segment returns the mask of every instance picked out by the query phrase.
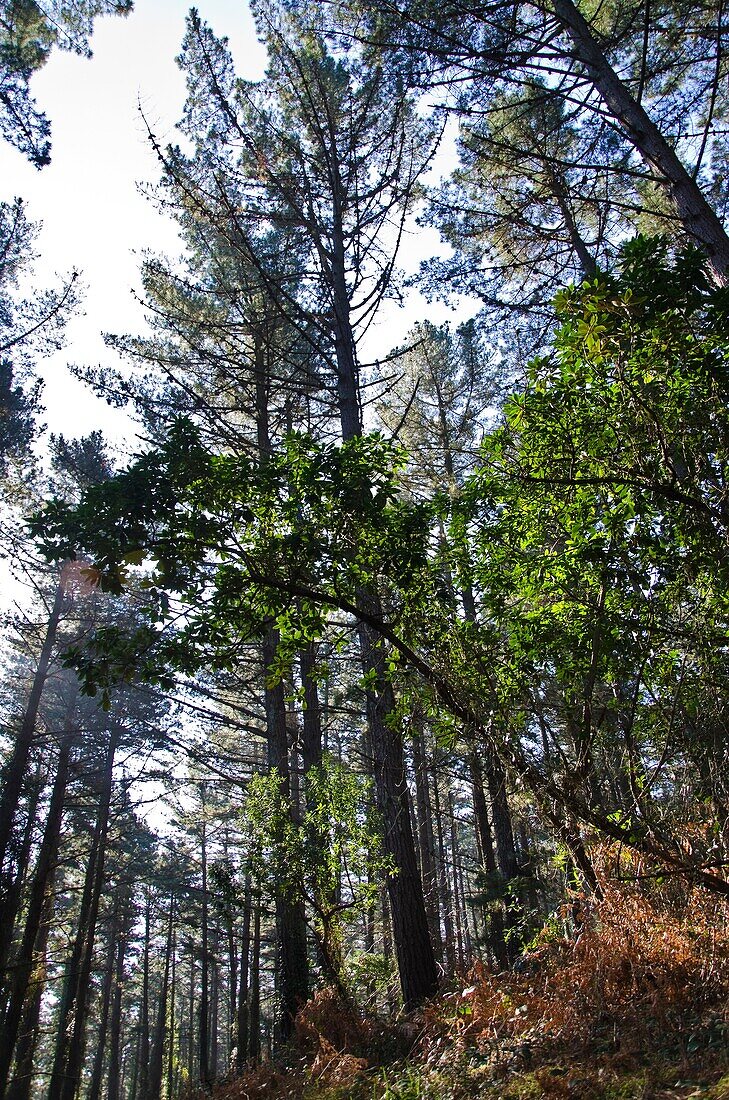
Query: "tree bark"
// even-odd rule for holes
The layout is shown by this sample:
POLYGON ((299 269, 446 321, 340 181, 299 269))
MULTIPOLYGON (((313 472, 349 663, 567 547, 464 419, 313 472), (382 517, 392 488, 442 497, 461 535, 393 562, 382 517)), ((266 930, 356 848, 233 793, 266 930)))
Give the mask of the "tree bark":
POLYGON ((314 767, 320 767, 322 762, 322 742, 321 709, 317 683, 314 677, 314 672, 316 665, 316 644, 312 643, 300 652, 299 658, 304 701, 303 716, 302 760, 304 776, 314 767))
POLYGON ((453 909, 455 922, 457 961, 457 965, 462 969, 465 964, 465 943, 463 927, 463 916, 460 903, 459 888, 458 850, 457 829, 452 792, 448 790, 448 818, 450 829, 450 839, 452 874, 452 894, 454 901, 453 909))
POLYGON ((146 1100, 148 1088, 148 1082, 150 1051, 149 1001, 150 997, 150 968, 149 964, 150 954, 151 922, 151 891, 148 887, 146 894, 144 914, 144 934, 142 968, 142 981, 141 1000, 139 1012, 139 1032, 138 1055, 136 1062, 134 1100, 146 1100))
POLYGON ((440 899, 440 907, 443 919, 444 933, 444 949, 446 965, 451 973, 455 967, 455 940, 451 894, 447 863, 447 856, 444 838, 437 763, 435 764, 433 780, 434 810, 438 851, 438 879, 440 899))
MULTIPOLYGON (((384 829, 384 852, 392 858, 399 872, 388 877, 387 884, 392 916, 393 933, 404 1006, 410 1010, 437 992, 438 978, 410 821, 409 799, 406 782, 402 730, 399 722, 394 722, 395 696, 386 674, 386 649, 384 640, 363 621, 358 630, 362 665, 365 675, 374 674, 375 686, 366 691, 366 709, 373 757, 376 798, 384 829)), ((332 217, 331 295, 333 307, 333 331, 337 370, 337 398, 343 442, 351 441, 363 434, 355 335, 352 328, 346 273, 346 256, 343 211, 348 197, 339 172, 336 142, 333 135, 329 152, 332 217)), ((367 590, 358 595, 364 610, 379 619, 383 616, 377 591, 367 590)))
POLYGON ((189 1081, 194 1080, 195 1053, 195 992, 196 988, 195 977, 195 946, 191 941, 190 948, 190 977, 188 1007, 187 1040, 187 1072, 189 1081))
POLYGON ((363 670, 376 673, 376 686, 365 693, 373 761, 377 804, 384 830, 383 849, 398 869, 396 874, 388 876, 387 883, 392 919, 394 942, 404 1006, 408 1011, 435 994, 438 984, 437 970, 429 931, 422 886, 411 828, 409 798, 406 779, 401 725, 390 720, 395 710, 394 692, 386 677, 384 641, 363 623, 359 631, 363 670))
MULTIPOLYGON (((3 899, 3 918, 0 924, 0 975, 7 975, 9 954, 11 950, 15 933, 15 926, 29 864, 38 803, 43 783, 38 765, 29 793, 25 828, 22 842, 17 856, 15 870, 3 899)), ((2 1012, 7 1008, 7 1002, 3 996, 2 1012)))
MULTIPOLYGON (((60 581, 56 589, 42 647, 23 718, 9 759, 3 771, 3 786, 0 798, 0 871, 5 865, 15 816, 20 799, 36 728, 37 715, 55 644, 59 622, 64 606, 64 592, 60 581)), ((6 915, 0 907, 0 921, 5 921, 6 915)))
POLYGON ((675 151, 619 77, 598 44, 588 23, 572 0, 551 0, 553 11, 572 41, 575 56, 584 67, 594 87, 636 150, 669 194, 678 216, 687 234, 704 249, 718 278, 724 283, 729 265, 729 238, 719 218, 705 198, 700 188, 680 160, 675 151))
POLYGON ((48 876, 34 949, 34 960, 37 970, 35 978, 31 975, 28 982, 25 1002, 15 1045, 15 1066, 12 1081, 6 1092, 6 1100, 30 1100, 35 1066, 35 1054, 39 1036, 41 1008, 46 976, 46 957, 53 907, 52 888, 56 870, 56 861, 54 856, 48 876))
POLYGON ((420 861, 425 905, 431 938, 436 954, 442 959, 442 946, 438 905, 438 893, 437 874, 435 862, 435 844, 424 741, 424 731, 414 726, 412 732, 413 759, 416 795, 416 806, 419 825, 418 834, 420 850, 420 861))
POLYGON ((46 823, 28 899, 23 936, 15 958, 11 980, 9 984, 7 1005, 0 1037, 0 1096, 4 1096, 26 998, 33 971, 34 956, 44 914, 48 917, 48 891, 53 875, 58 851, 72 744, 76 731, 69 720, 61 742, 46 823))
POLYGON ((167 1030, 167 1007, 174 924, 174 914, 175 902, 173 894, 170 902, 163 974, 156 1019, 151 1048, 147 1090, 147 1100, 159 1100, 161 1094, 164 1060, 164 1047, 167 1030))
MULTIPOLYGON (((480 760, 475 749, 470 749, 469 762, 473 800, 477 844, 482 865, 492 883, 495 879, 497 868, 492 831, 488 816, 488 811, 484 788, 484 780, 480 760)), ((489 910, 488 929, 488 945, 499 967, 506 969, 509 965, 509 957, 506 944, 503 912, 500 901, 489 910)))
POLYGON ((114 908, 113 918, 109 926, 107 951, 101 995, 101 1009, 92 1071, 87 1100, 100 1100, 102 1077, 107 1044, 108 1028, 114 976, 118 929, 119 906, 117 901, 114 908))
POLYGON ((73 1100, 80 1086, 84 1047, 90 978, 99 905, 103 883, 115 754, 121 731, 118 721, 112 721, 103 769, 101 790, 88 869, 85 880, 77 933, 69 963, 60 1011, 55 1055, 47 1100, 73 1100))
MULTIPOLYGON (((309 984, 306 928, 303 904, 282 893, 276 896, 277 961, 276 974, 280 1004, 277 1032, 281 1042, 287 1042, 293 1032, 293 1022, 299 1009, 307 1001, 309 984)), ((283 685, 279 683, 265 688, 265 701, 269 768, 277 770, 282 800, 291 813, 291 794, 286 703, 283 685)), ((266 676, 276 657, 277 637, 275 629, 270 624, 263 640, 263 663, 266 676)))
POLYGON ((261 897, 257 894, 254 905, 254 924, 251 957, 250 995, 248 1054, 250 1061, 257 1063, 261 1057, 260 982, 261 920, 261 897))
POLYGON ((169 1033, 167 1067, 167 1099, 171 1100, 176 1092, 175 1066, 179 1052, 176 1048, 176 1004, 177 982, 176 966, 177 932, 176 927, 173 927, 171 955, 170 1001, 169 1014, 169 1033))
POLYGON ((126 895, 123 901, 124 921, 121 934, 116 945, 115 973, 109 1032, 109 1061, 107 1073, 107 1100, 119 1100, 121 1093, 121 1071, 120 1058, 122 993, 124 981, 124 965, 131 915, 129 911, 129 899, 126 895))
POLYGON ((242 1073, 248 1056, 250 1035, 249 1006, 249 978, 250 968, 249 964, 251 944, 251 921, 252 897, 250 872, 247 872, 245 880, 239 968, 238 997, 236 1023, 236 1070, 238 1074, 242 1073))
POLYGON ((201 954, 201 990, 198 1021, 198 1041, 199 1081, 204 1090, 209 1090, 212 1084, 209 1059, 210 1050, 209 1037, 209 940, 208 917, 207 856, 207 833, 205 793, 205 784, 202 783, 202 824, 201 847, 202 869, 202 905, 200 950, 201 954))

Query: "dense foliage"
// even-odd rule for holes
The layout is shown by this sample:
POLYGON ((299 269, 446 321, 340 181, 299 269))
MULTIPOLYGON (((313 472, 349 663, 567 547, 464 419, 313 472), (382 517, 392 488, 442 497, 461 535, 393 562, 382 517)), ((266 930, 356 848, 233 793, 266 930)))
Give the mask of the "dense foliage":
MULTIPOLYGON (((109 403, 126 406, 146 429, 146 449, 116 472, 97 432, 82 440, 50 439, 51 474, 27 476, 33 517, 7 526, 40 599, 39 614, 9 621, 3 712, 0 1094, 19 1100, 161 1100, 226 1083, 221 1096, 652 1096, 700 1048, 706 1096, 721 1097, 727 988, 728 700, 729 243, 723 225, 725 28, 722 8, 553 5, 257 2, 252 5, 271 63, 262 81, 238 80, 228 47, 193 9, 179 60, 187 84, 181 148, 152 139, 163 173, 156 200, 179 221, 182 255, 143 260, 149 333, 108 337, 125 366, 79 371, 109 403), (478 312, 456 326, 420 323, 387 355, 372 351, 372 330, 411 285, 438 297, 467 294, 478 312), (416 219, 438 228, 449 248, 406 279, 397 264, 416 219), (449 116, 459 119, 458 165, 447 180, 429 177, 449 116), (649 1070, 631 1045, 639 1034, 649 1070)), ((24 325, 14 286, 31 231, 20 204, 3 208, 2 332, 29 372, 35 335, 54 341, 72 301, 71 285, 24 325)), ((2 361, 0 461, 22 463, 32 434, 35 397, 2 361)), ((36 5, 15 6, 14 43, 37 41, 35 68, 67 23, 82 28, 113 4, 64 9, 55 31, 36 5)))

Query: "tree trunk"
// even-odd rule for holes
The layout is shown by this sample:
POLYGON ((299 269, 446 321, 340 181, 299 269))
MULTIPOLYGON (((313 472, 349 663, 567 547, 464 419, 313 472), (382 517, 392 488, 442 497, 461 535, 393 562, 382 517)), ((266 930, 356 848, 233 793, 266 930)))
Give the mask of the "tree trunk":
POLYGON ((416 794, 416 806, 418 822, 418 834, 420 850, 420 861, 425 905, 431 939, 437 955, 442 959, 442 946, 438 905, 438 888, 435 858, 435 845, 424 740, 425 736, 421 728, 412 727, 413 760, 416 794))
POLYGON ((437 763, 435 764, 433 779, 434 811, 438 851, 438 880, 440 899, 440 907, 443 919, 445 940, 444 947, 446 965, 450 973, 455 967, 455 940, 453 923, 451 893, 447 865, 447 858, 443 830, 443 817, 440 804, 440 794, 437 763))
POLYGON ((458 967, 464 968, 465 963, 465 944, 463 926, 463 916, 460 903, 458 880, 458 853, 457 830, 452 791, 448 790, 448 817, 450 828, 450 839, 452 874, 452 894, 454 901, 454 912, 456 936, 457 960, 458 967))
MULTIPOLYGON (((3 771, 3 786, 0 798, 0 872, 5 864, 15 816, 20 799, 34 737, 39 706, 55 643, 60 619, 64 604, 64 593, 60 581, 56 589, 43 643, 24 715, 9 759, 3 771)), ((0 923, 6 923, 6 913, 0 907, 0 923)))
POLYGON ((121 730, 117 722, 112 721, 102 775, 102 784, 89 864, 85 880, 77 933, 69 963, 59 1017, 55 1056, 47 1100, 73 1100, 80 1086, 91 970, 99 905, 103 883, 115 754, 121 730))
MULTIPOLYGON (((473 798, 476 839, 482 866, 492 884, 495 880, 497 869, 493 839, 484 789, 484 783, 480 760, 475 749, 471 749, 469 756, 469 763, 473 798)), ((488 945, 499 967, 505 969, 510 965, 506 941, 503 914, 500 900, 489 910, 488 937, 488 945)))
POLYGON ((684 229, 706 252, 719 279, 724 283, 729 263, 729 238, 719 218, 707 201, 698 185, 681 162, 673 148, 621 80, 598 44, 587 22, 572 0, 551 0, 553 11, 571 39, 576 57, 586 70, 592 83, 613 116, 644 161, 668 192, 684 229))
POLYGON ((521 921, 523 907, 521 897, 514 894, 510 888, 510 883, 522 876, 516 850, 511 814, 506 791, 506 774, 499 760, 493 753, 486 752, 486 772, 491 804, 491 813, 495 843, 497 867, 503 878, 506 886, 505 907, 505 923, 507 931, 507 949, 510 961, 514 960, 520 952, 519 938, 514 931, 521 921))
POLYGON ((175 903, 173 894, 170 901, 170 906, 162 983, 160 991, 156 1020, 152 1042, 148 1076, 147 1095, 147 1100, 159 1100, 161 1093, 164 1059, 164 1048, 167 1026, 167 1007, 174 921, 174 911, 175 903))
MULTIPOLYGON (((378 808, 383 822, 385 854, 391 856, 398 871, 387 880, 397 961, 404 1006, 409 1010, 435 994, 438 986, 438 974, 431 940, 411 826, 401 725, 395 721, 395 695, 386 674, 386 649, 384 640, 363 621, 358 630, 362 665, 365 675, 374 674, 375 686, 366 691, 366 705, 378 808)), ((351 323, 345 261, 345 238, 342 221, 342 212, 347 199, 336 169, 336 152, 334 148, 331 179, 333 208, 331 282, 334 322, 333 329, 337 368, 337 395, 342 437, 345 442, 358 438, 362 430, 356 345, 351 323)), ((357 597, 364 610, 377 618, 383 617, 379 597, 375 591, 362 591, 357 597)))
POLYGON ((299 659, 304 701, 303 714, 302 762, 304 776, 314 767, 320 767, 322 760, 322 741, 321 710, 317 683, 314 677, 314 672, 316 665, 316 645, 313 643, 300 652, 299 659))
POLYGON ((30 1100, 35 1066, 35 1054, 39 1035, 41 1008, 46 976, 46 956, 53 909, 53 897, 52 890, 56 869, 55 855, 48 876, 34 949, 35 977, 31 974, 27 987, 26 997, 15 1046, 15 1067, 12 1081, 6 1092, 6 1100, 30 1100))
MULTIPOLYGON (((280 1006, 277 1033, 282 1042, 287 1042, 292 1033, 294 1017, 307 998, 309 981, 305 916, 302 903, 282 894, 276 896, 277 959, 276 974, 280 1006)), ((278 772, 282 800, 291 813, 291 795, 286 704, 283 685, 278 683, 272 687, 265 687, 265 701, 268 747, 268 766, 278 772)), ((263 641, 263 661, 266 672, 276 659, 277 635, 273 626, 269 626, 263 641)))
POLYGON ((23 937, 15 958, 7 1005, 0 1041, 0 1096, 4 1095, 29 985, 33 973, 34 955, 44 915, 49 918, 49 887, 53 877, 60 839, 63 810, 68 779, 71 749, 76 731, 69 720, 62 739, 45 827, 28 900, 23 937))
POLYGON ((106 960, 104 970, 104 977, 101 995, 101 1010, 91 1077, 87 1096, 87 1100, 100 1100, 102 1077, 107 1044, 108 1029, 112 991, 115 969, 115 962, 118 933, 119 906, 117 901, 114 908, 113 917, 109 927, 106 960))
POLYGON ((148 887, 146 894, 144 922, 144 936, 142 970, 142 983, 141 1000, 139 1016, 139 1038, 135 1077, 135 1100, 147 1100, 150 1053, 150 1036, 149 1013, 150 987, 150 972, 149 961, 150 957, 151 919, 151 891, 148 887))
POLYGON ((463 964, 465 968, 473 958, 473 945, 468 914, 469 910, 465 885, 465 874, 461 857, 457 818, 453 812, 453 825, 452 842, 454 865, 456 874, 455 883, 455 890, 457 901, 462 917, 462 930, 464 950, 463 964))
POLYGON ((249 961, 250 955, 252 894, 250 872, 247 872, 245 880, 242 931, 241 936, 237 1011, 236 1022, 236 1073, 242 1074, 248 1056, 250 1024, 249 1017, 249 961))
POLYGON ((363 667, 366 673, 375 671, 376 687, 367 691, 366 700, 378 808, 384 828, 383 848, 398 869, 396 874, 388 876, 387 883, 392 919, 394 942, 404 1006, 409 1011, 436 993, 438 982, 436 964, 429 931, 422 886, 411 828, 409 798, 406 780, 401 724, 391 721, 395 708, 394 694, 385 674, 385 643, 367 626, 361 625, 359 630, 363 667))
POLYGON ((204 1090, 209 1090, 212 1083, 209 1060, 210 1047, 209 1042, 209 940, 208 917, 207 860, 207 844, 205 790, 206 785, 202 784, 202 826, 201 847, 202 869, 202 907, 200 952, 201 950, 201 990, 198 1023, 199 1082, 204 1090))
MULTIPOLYGON (((38 803, 43 784, 41 779, 40 766, 38 766, 29 793, 25 828, 21 845, 16 860, 15 873, 10 875, 10 882, 2 900, 3 920, 0 926, 0 975, 6 976, 8 967, 8 959, 12 946, 15 933, 15 924, 29 865, 38 803)), ((3 1013, 6 1009, 7 1001, 3 1000, 3 1013)))
POLYGON ((250 1026, 248 1046, 248 1053, 250 1061, 257 1063, 261 1057, 260 982, 261 921, 261 906, 260 895, 257 894, 254 907, 254 924, 250 976, 250 999, 249 1022, 250 1026))
POLYGON ((194 1078, 195 1056, 195 990, 196 986, 195 979, 195 946, 191 941, 190 948, 190 977, 188 1011, 187 1042, 187 1064, 188 1080, 192 1082, 194 1078))
POLYGON ((581 233, 576 223, 570 203, 569 189, 562 174, 557 172, 549 159, 543 159, 542 165, 555 201, 563 217, 571 245, 579 261, 585 279, 593 279, 597 273, 597 263, 581 233))
POLYGON ((116 946, 115 976, 110 1018, 109 1039, 109 1060, 107 1076, 107 1100, 119 1100, 121 1094, 120 1083, 121 1074, 120 1057, 122 993, 124 981, 124 964, 131 917, 129 910, 129 899, 126 895, 123 902, 124 914, 123 929, 116 946))
POLYGON ((214 941, 214 948, 211 955, 211 986, 209 1031, 210 1039, 210 1054, 209 1058, 210 1076, 212 1082, 216 1082, 218 1075, 219 1049, 218 1034, 218 1019, 220 980, 220 972, 218 960, 219 931, 216 927, 214 941))
POLYGON ((167 1100, 172 1100, 176 1092, 175 1072, 176 1058, 176 1030, 176 994, 177 990, 176 977, 176 958, 177 942, 176 927, 173 926, 173 934, 171 950, 170 1006, 169 1011, 169 1032, 167 1066, 167 1100))

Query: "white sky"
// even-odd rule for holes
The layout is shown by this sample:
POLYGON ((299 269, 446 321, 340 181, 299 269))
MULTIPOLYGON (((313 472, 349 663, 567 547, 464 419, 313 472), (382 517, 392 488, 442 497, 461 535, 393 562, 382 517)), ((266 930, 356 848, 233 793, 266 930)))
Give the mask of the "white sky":
MULTIPOLYGON (((189 3, 184 0, 136 0, 135 10, 128 18, 106 17, 97 20, 91 43, 94 56, 90 60, 56 51, 30 84, 38 105, 50 117, 52 128, 52 164, 38 171, 11 147, 0 142, 0 198, 8 201, 18 194, 26 200, 29 219, 42 222, 33 279, 40 287, 54 281, 54 274, 80 269, 85 287, 84 314, 70 321, 65 349, 37 366, 47 383, 43 395, 49 429, 77 436, 98 427, 119 440, 129 431, 123 417, 109 417, 106 406, 66 372, 66 362, 109 363, 115 358, 104 345, 101 332, 139 332, 142 318, 130 289, 139 286, 137 254, 146 248, 175 254, 179 251, 175 224, 165 219, 138 190, 138 182, 155 183, 160 169, 146 138, 138 104, 162 143, 175 140, 174 127, 182 112, 185 90, 183 77, 173 60, 180 50, 189 3)), ((228 35, 240 75, 255 79, 262 75, 265 59, 244 0, 198 0, 198 10, 218 34, 228 35)))
MULTIPOLYGON (((0 198, 8 200, 19 194, 26 200, 29 219, 42 222, 33 277, 36 286, 53 284, 55 274, 79 270, 86 288, 83 312, 68 324, 66 349, 36 365, 47 383, 44 392, 45 420, 51 430, 75 437, 97 428, 131 452, 137 448, 132 430, 124 415, 113 413, 67 372, 65 363, 112 364, 117 357, 103 345, 102 332, 135 333, 143 328, 142 313, 130 290, 139 286, 139 253, 146 248, 175 255, 179 250, 176 228, 139 191, 139 182, 156 183, 160 169, 148 141, 138 105, 161 143, 177 140, 174 127, 182 112, 185 91, 183 77, 173 60, 180 50, 189 3, 184 0, 136 0, 134 12, 128 18, 106 17, 97 20, 91 43, 94 57, 89 60, 55 50, 46 66, 32 80, 31 88, 39 106, 52 120, 52 163, 39 172, 11 147, 0 143, 0 198)), ((197 9, 217 34, 228 37, 239 76, 256 79, 263 75, 266 54, 258 42, 245 0, 198 0, 197 9)), ((436 322, 453 315, 446 308, 416 300, 400 316, 393 305, 373 338, 373 354, 383 355, 402 338, 414 320, 425 315, 436 322)), ((411 270, 428 247, 437 247, 435 231, 420 230, 406 240, 403 253, 410 252, 411 270)))

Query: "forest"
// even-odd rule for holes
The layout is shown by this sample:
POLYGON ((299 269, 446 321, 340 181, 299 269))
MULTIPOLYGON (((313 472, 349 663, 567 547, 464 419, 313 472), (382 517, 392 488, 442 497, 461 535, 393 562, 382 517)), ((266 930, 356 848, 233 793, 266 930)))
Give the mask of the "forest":
MULTIPOLYGON (((72 368, 94 394, 135 420, 136 456, 122 461, 99 430, 78 438, 44 432, 40 364, 81 304, 76 273, 52 289, 22 284, 38 232, 21 198, 0 202, 0 556, 29 599, 4 598, 0 695, 0 1100, 379 1100, 729 1098, 729 244, 729 15, 720 0, 249 0, 269 66, 260 81, 239 78, 227 40, 210 29, 202 6, 189 12, 178 59, 187 95, 173 143, 146 129, 160 172, 149 201, 179 226, 179 254, 140 257, 146 331, 105 337, 119 364, 72 368), (401 304, 423 302, 423 316, 384 352, 373 342, 401 304), (416 239, 441 241, 415 268, 407 263, 416 239), (450 324, 428 319, 428 302, 453 306, 450 324)), ((33 77, 56 50, 88 53, 96 19, 129 15, 132 0, 5 0, 0 7, 1 137, 41 170, 50 162, 53 119, 33 97, 33 77)))

